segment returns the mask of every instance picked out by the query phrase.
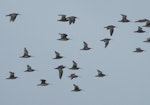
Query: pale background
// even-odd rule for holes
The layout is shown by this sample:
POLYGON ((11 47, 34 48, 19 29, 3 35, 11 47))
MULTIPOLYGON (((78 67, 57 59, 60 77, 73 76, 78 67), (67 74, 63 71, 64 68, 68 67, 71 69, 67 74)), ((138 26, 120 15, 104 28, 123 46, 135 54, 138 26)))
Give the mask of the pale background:
POLYGON ((143 26, 145 23, 135 23, 136 20, 145 18, 150 19, 149 8, 150 1, 148 0, 86 0, 75 1, 71 0, 0 0, 0 47, 1 51, 0 58, 0 105, 7 105, 63 105, 150 105, 150 71, 149 67, 150 61, 150 44, 142 42, 147 38, 150 37, 150 28, 143 28, 147 33, 139 34, 132 32, 136 30, 138 26, 143 26), (76 16, 80 19, 77 19, 75 24, 70 25, 67 23, 58 22, 59 17, 58 14, 65 14, 68 16, 76 16), (64 73, 61 81, 58 76, 58 71, 53 68, 57 67, 60 63, 68 67, 64 69, 64 73), (9 17, 4 16, 10 13, 19 13, 23 15, 18 16, 14 23, 9 22, 9 17), (24 46, 28 49, 30 55, 34 57, 27 59, 23 59, 19 58, 23 53, 24 46), (108 25, 114 25, 119 27, 115 29, 113 36, 109 36, 109 31, 103 28, 108 25), (64 42, 56 40, 60 37, 58 33, 66 33, 71 40, 64 42), (76 61, 81 69, 77 71, 72 71, 67 68, 72 67, 72 60, 76 61), (129 23, 121 23, 117 21, 121 19, 121 14, 126 14, 131 22, 129 23), (5 80, 9 75, 9 71, 13 71, 19 78, 15 80, 5 80), (51 85, 44 87, 39 87, 36 85, 40 83, 40 79, 46 79, 51 85), (112 39, 107 48, 104 48, 104 43, 99 40, 107 37, 112 39), (79 50, 83 47, 83 41, 86 41, 92 49, 88 51, 83 51, 79 50), (55 50, 61 53, 64 58, 60 60, 52 60, 55 56, 54 52, 55 50), (103 78, 96 78, 97 68, 104 72, 107 76, 103 78), (83 91, 75 93, 71 91, 73 88, 73 84, 77 84, 83 91), (30 73, 25 72, 27 63, 28 64, 37 71, 30 73), (138 46, 147 51, 138 54, 132 52, 138 46), (67 77, 70 73, 75 73, 81 77, 71 80, 67 77))

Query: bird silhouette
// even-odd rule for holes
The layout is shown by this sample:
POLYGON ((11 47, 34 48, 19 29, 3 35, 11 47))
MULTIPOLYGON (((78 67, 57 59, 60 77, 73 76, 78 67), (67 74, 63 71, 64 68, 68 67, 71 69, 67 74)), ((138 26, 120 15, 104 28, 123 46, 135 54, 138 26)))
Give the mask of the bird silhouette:
POLYGON ((136 22, 142 23, 148 21, 148 19, 142 19, 135 21, 136 22))
POLYGON ((27 70, 23 71, 26 72, 32 72, 36 70, 32 69, 33 68, 29 65, 27 65, 27 70))
POLYGON ((100 40, 103 41, 105 44, 105 48, 108 46, 109 42, 111 39, 107 38, 100 40))
POLYGON ((63 75, 63 69, 66 67, 62 65, 59 66, 54 69, 57 69, 59 73, 59 78, 61 79, 63 75))
POLYGON ((16 13, 12 13, 5 16, 9 16, 10 18, 10 22, 14 22, 17 16, 22 14, 16 13))
POLYGON ((103 72, 99 70, 97 70, 98 74, 97 73, 96 77, 103 77, 107 75, 103 74, 103 72))
POLYGON ((42 82, 36 86, 46 86, 50 84, 45 82, 47 81, 44 79, 39 80, 42 82))
POLYGON ((67 16, 63 14, 61 14, 57 16, 61 16, 61 19, 57 20, 63 22, 67 22, 69 20, 65 17, 67 16))
POLYGON ((73 73, 68 76, 71 80, 78 77, 79 76, 74 73, 73 73))
POLYGON ((92 48, 88 47, 88 44, 84 41, 83 40, 84 47, 81 49, 79 50, 90 50, 92 48))
POLYGON ((70 39, 66 37, 68 36, 68 35, 64 33, 59 33, 61 37, 62 38, 60 38, 57 40, 66 41, 70 39))
POLYGON ((110 34, 112 37, 114 30, 115 27, 116 29, 116 26, 110 25, 103 28, 107 28, 105 29, 110 30, 110 34))
POLYGON ((127 15, 121 14, 122 18, 122 19, 118 21, 120 22, 129 22, 131 21, 127 19, 127 15))
POLYGON ((74 88, 72 91, 77 92, 81 91, 83 89, 81 89, 75 84, 73 84, 74 88))
POLYGON ((75 16, 69 16, 71 17, 67 17, 68 22, 69 20, 69 24, 70 26, 73 22, 74 25, 75 22, 77 17, 75 16))
POLYGON ((143 27, 138 26, 138 27, 137 31, 135 31, 133 32, 140 33, 144 33, 145 31, 141 28, 143 27))
POLYGON ((7 78, 5 79, 15 79, 19 77, 16 77, 14 72, 9 72, 10 74, 11 75, 7 78))
POLYGON ((72 63, 73 61, 73 64, 71 68, 68 69, 76 70, 80 69, 77 65, 77 64, 73 59, 72 63))
POLYGON ((52 59, 60 59, 64 57, 62 56, 61 56, 59 52, 55 51, 55 56, 56 54, 55 58, 52 59))
POLYGON ((135 52, 140 53, 144 51, 144 50, 138 47, 139 48, 135 48, 137 49, 132 52, 135 52))
POLYGON ((28 54, 28 50, 25 48, 24 47, 24 52, 23 56, 20 57, 23 58, 30 58, 32 56, 28 54))
POLYGON ((150 27, 150 20, 146 21, 145 25, 142 27, 150 27))
POLYGON ((148 38, 143 42, 147 42, 150 43, 150 38, 148 38))

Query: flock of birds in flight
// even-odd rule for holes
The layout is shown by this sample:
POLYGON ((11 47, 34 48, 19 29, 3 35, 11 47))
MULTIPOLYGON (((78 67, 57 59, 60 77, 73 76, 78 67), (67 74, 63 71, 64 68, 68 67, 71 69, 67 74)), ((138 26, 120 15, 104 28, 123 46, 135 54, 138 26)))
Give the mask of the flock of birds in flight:
MULTIPOLYGON (((64 22, 69 22, 69 25, 74 24, 76 20, 79 17, 74 16, 66 17, 66 15, 57 15, 62 17, 57 21, 64 22)), ((63 69, 66 67, 63 65, 59 65, 59 66, 55 68, 53 68, 58 70, 59 78, 61 79, 63 75, 63 69)), ((143 27, 150 27, 150 20, 146 19, 141 19, 134 22, 136 22, 144 23, 145 21, 145 25, 143 27)), ((14 13, 10 13, 12 14, 5 15, 10 17, 10 22, 14 22, 17 16, 22 14, 14 13)), ((117 27, 113 25, 109 25, 105 27, 103 27, 110 31, 110 36, 112 36, 115 28, 117 28, 117 27)), ((64 33, 59 33, 61 37, 57 40, 65 41, 69 40, 68 35, 64 33)), ((24 49, 24 54, 19 58, 28 58, 32 57, 28 52, 28 51, 25 47, 24 49)), ((121 22, 126 23, 131 21, 129 20, 128 20, 126 15, 122 14, 121 13, 122 19, 118 22, 121 22)), ((75 61, 73 60, 72 62, 73 64, 71 68, 68 68, 72 70, 76 70, 80 69, 75 61)), ((82 50, 89 50, 91 49, 85 41, 83 41, 83 48, 79 49, 82 50)), ((46 86, 50 84, 48 83, 47 83, 45 79, 40 79, 41 83, 36 86, 46 86)), ((10 72, 9 71, 10 75, 8 78, 5 79, 14 79, 18 78, 18 77, 14 75, 16 74, 14 72, 10 72)), ((103 41, 105 44, 105 49, 108 45, 110 43, 108 42, 112 39, 108 38, 107 38, 100 40, 103 41)), ((106 76, 102 71, 98 70, 97 69, 97 73, 96 77, 102 77, 106 76)), ((139 26, 138 25, 138 29, 135 31, 133 32, 140 33, 144 33, 147 31, 144 31, 142 27, 139 26)), ((82 90, 83 89, 80 89, 78 85, 74 84, 73 83, 74 89, 72 91, 78 92, 82 90)), ((56 55, 54 59, 60 59, 64 57, 62 56, 61 56, 59 52, 55 51, 55 55, 56 55)), ((29 65, 27 65, 27 70, 24 71, 27 72, 32 72, 37 70, 31 69, 33 68, 29 65)), ((79 76, 74 73, 73 73, 68 76, 71 80, 78 77, 79 76)), ((140 53, 144 51, 144 50, 139 47, 137 48, 132 52, 135 52, 140 53)), ((147 42, 150 43, 150 38, 146 38, 148 39, 143 42, 147 42)))

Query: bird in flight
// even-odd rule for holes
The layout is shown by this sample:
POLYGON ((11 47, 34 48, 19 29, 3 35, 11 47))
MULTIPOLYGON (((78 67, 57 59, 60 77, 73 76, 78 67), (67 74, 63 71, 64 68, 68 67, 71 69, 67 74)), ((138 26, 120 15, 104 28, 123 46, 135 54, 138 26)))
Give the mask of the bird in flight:
POLYGON ((136 22, 142 23, 148 21, 148 19, 142 19, 135 21, 136 22))
POLYGON ((143 27, 138 26, 138 27, 137 31, 135 31, 133 32, 140 33, 144 33, 145 31, 141 28, 143 27))
POLYGON ((24 47, 24 52, 23 56, 20 57, 23 58, 30 58, 32 56, 28 54, 28 50, 25 48, 24 47))
POLYGON ((66 67, 62 65, 59 66, 54 69, 57 69, 59 73, 59 78, 61 79, 63 75, 63 69, 66 67))
POLYGON ((73 61, 73 64, 71 68, 68 69, 76 70, 80 69, 77 65, 77 64, 73 59, 72 63, 73 61))
POLYGON ((81 89, 75 84, 73 84, 74 88, 72 91, 77 92, 81 91, 83 89, 81 89))
POLYGON ((33 68, 29 65, 27 65, 27 70, 23 71, 26 72, 32 72, 36 70, 32 69, 33 68))
POLYGON ((109 42, 111 39, 107 38, 100 40, 103 41, 105 44, 105 48, 108 46, 109 42))
POLYGON ((61 14, 57 16, 61 16, 61 19, 57 20, 63 22, 67 22, 69 20, 65 17, 67 16, 63 14, 61 14))
POLYGON ((57 40, 66 41, 70 39, 66 37, 68 36, 68 35, 64 33, 59 33, 61 37, 62 38, 60 38, 57 40))
POLYGON ((7 78, 5 79, 15 79, 19 77, 16 77, 14 72, 9 72, 10 74, 11 75, 7 78))
POLYGON ((68 22, 69 20, 69 24, 70 26, 73 22, 74 25, 75 22, 77 17, 75 16, 69 16, 71 17, 67 17, 68 22))
POLYGON ((139 48, 135 48, 137 49, 132 52, 135 52, 140 53, 144 51, 144 50, 138 47, 139 48))
POLYGON ((150 20, 146 21, 145 25, 142 27, 150 27, 150 20))
POLYGON ((127 19, 127 15, 121 14, 122 18, 119 22, 129 22, 131 21, 127 19))
POLYGON ((61 56, 59 52, 55 51, 55 56, 56 54, 55 58, 52 59, 60 59, 64 57, 62 56, 61 56))
POLYGON ((14 22, 17 16, 22 14, 16 13, 12 13, 5 16, 9 16, 10 18, 10 22, 14 22))
POLYGON ((105 29, 110 30, 110 34, 112 37, 114 30, 115 27, 116 29, 116 26, 110 25, 103 28, 107 28, 105 29))
POLYGON ((79 76, 74 73, 73 73, 68 76, 71 80, 78 77, 79 76))
POLYGON ((46 86, 50 84, 45 82, 47 81, 44 79, 39 80, 42 82, 36 86, 46 86))
POLYGON ((150 43, 150 38, 148 38, 143 42, 147 42, 150 43))
POLYGON ((99 70, 97 70, 98 74, 97 73, 96 77, 103 77, 107 75, 103 74, 103 72, 99 70))
POLYGON ((83 40, 84 47, 81 49, 79 50, 90 50, 92 48, 88 47, 88 44, 84 41, 83 40))

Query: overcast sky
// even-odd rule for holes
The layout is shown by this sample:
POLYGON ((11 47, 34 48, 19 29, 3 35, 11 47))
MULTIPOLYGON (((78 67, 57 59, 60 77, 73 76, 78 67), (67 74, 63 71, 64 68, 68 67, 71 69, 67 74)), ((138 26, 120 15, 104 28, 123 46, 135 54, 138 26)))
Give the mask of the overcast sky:
POLYGON ((49 104, 57 105, 93 105, 150 105, 150 71, 149 67, 150 61, 150 44, 142 42, 150 36, 150 28, 142 27, 147 33, 134 33, 137 29, 138 26, 142 26, 146 23, 135 23, 136 20, 147 18, 150 19, 149 8, 150 0, 112 0, 114 1, 106 0, 82 0, 78 1, 68 0, 0 0, 0 47, 1 51, 0 58, 0 101, 0 105, 51 105, 49 104), (59 14, 66 14, 67 16, 74 16, 78 17, 75 23, 70 25, 68 22, 59 22, 58 19, 60 19, 59 14), (59 65, 63 65, 66 66, 62 79, 60 80, 58 76, 58 72, 55 68, 59 65), (18 13, 23 14, 17 16, 15 22, 10 22, 8 17, 4 16, 11 13, 18 13), (104 26, 113 25, 117 26, 112 36, 109 35, 109 31, 104 28, 104 26), (67 69, 72 66, 72 60, 76 61, 81 69, 75 71, 67 69), (59 41, 60 35, 57 33, 66 33, 71 40, 67 41, 59 41), (29 53, 32 57, 28 59, 20 58, 23 54, 24 47, 28 49, 29 53), (92 49, 88 51, 83 51, 79 50, 83 47, 83 41, 87 42, 92 49), (130 21, 132 22, 126 23, 117 22, 122 19, 120 14, 125 14, 130 21), (20 77, 14 80, 7 80, 10 71, 15 72, 15 75, 20 77), (105 38, 109 38, 112 39, 106 49, 104 47, 104 42, 99 41, 105 38), (42 87, 36 85, 40 83, 40 79, 45 79, 50 85, 42 87), (95 77, 97 74, 97 69, 99 69, 108 76, 101 78, 95 77), (64 58, 58 60, 54 60, 55 55, 54 51, 58 51, 64 58), (73 88, 73 84, 76 84, 83 90, 79 92, 72 92, 73 88), (37 71, 29 73, 25 72, 28 64, 37 71), (71 80, 67 77, 72 73, 76 73, 80 77, 71 80), (145 51, 141 53, 136 53, 132 52, 138 47, 140 47, 145 51))

